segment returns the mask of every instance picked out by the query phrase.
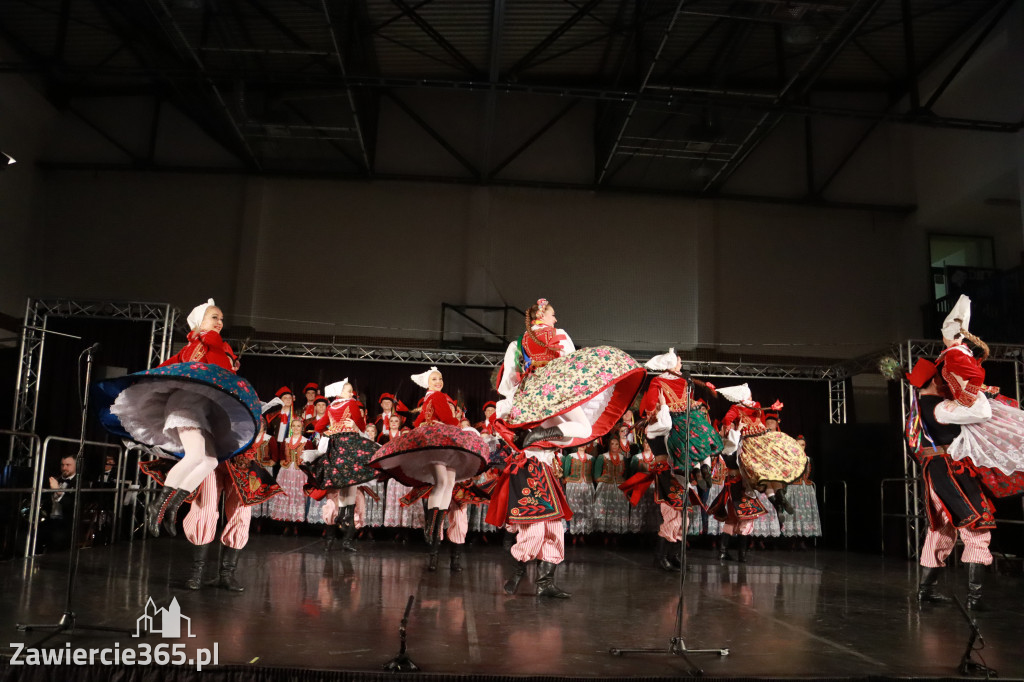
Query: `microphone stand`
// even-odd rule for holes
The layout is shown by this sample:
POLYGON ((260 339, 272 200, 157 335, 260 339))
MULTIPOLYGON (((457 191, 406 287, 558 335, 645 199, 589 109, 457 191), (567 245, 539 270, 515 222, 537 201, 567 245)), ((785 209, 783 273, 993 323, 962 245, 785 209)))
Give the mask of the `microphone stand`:
POLYGON ((74 488, 75 495, 70 536, 71 542, 69 550, 64 610, 56 623, 40 624, 17 624, 18 631, 51 630, 53 631, 38 642, 36 648, 57 635, 67 632, 73 632, 77 629, 128 634, 133 634, 131 629, 79 624, 73 608, 74 591, 80 548, 79 544, 82 481, 84 476, 84 453, 90 385, 93 362, 93 353, 99 349, 100 343, 94 343, 80 354, 79 363, 86 356, 86 365, 84 395, 82 402, 81 425, 78 451, 75 457, 76 465, 74 488))
POLYGON ((686 379, 686 398, 687 412, 685 426, 685 444, 683 455, 684 490, 682 515, 683 537, 680 543, 680 572, 676 613, 675 635, 670 640, 668 649, 658 648, 610 648, 609 653, 614 656, 621 656, 627 653, 648 654, 667 654, 682 657, 689 667, 688 674, 693 677, 703 675, 703 670, 691 661, 687 654, 717 654, 721 656, 728 656, 729 648, 705 649, 688 649, 683 635, 684 589, 684 579, 688 568, 687 560, 686 536, 688 527, 690 464, 690 424, 692 409, 692 382, 688 371, 681 375, 686 379))

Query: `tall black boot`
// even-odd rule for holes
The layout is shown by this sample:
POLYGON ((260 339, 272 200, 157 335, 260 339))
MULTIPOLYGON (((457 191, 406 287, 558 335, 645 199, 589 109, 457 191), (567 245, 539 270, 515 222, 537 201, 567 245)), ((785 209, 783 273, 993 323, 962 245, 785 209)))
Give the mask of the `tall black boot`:
POLYGON ((325 529, 325 540, 323 548, 324 552, 330 552, 336 542, 339 535, 339 529, 337 525, 332 524, 332 525, 325 529))
POLYGON ((518 448, 522 450, 537 442, 555 439, 559 440, 564 438, 564 435, 559 427, 540 427, 529 430, 522 439, 522 443, 518 448))
POLYGON ((941 572, 941 568, 931 567, 922 567, 921 580, 918 590, 917 597, 919 602, 940 603, 949 603, 953 599, 939 593, 936 588, 941 572))
POLYGON ((160 489, 156 496, 152 497, 147 505, 147 529, 151 536, 155 538, 160 536, 160 526, 163 520, 167 504, 175 489, 165 486, 160 489))
POLYGON ((967 609, 974 611, 987 611, 985 604, 981 601, 984 573, 986 568, 983 564, 973 563, 967 563, 968 573, 968 592, 966 602, 967 609))
POLYGON ((444 533, 444 523, 447 512, 441 509, 429 509, 428 512, 433 512, 431 525, 432 531, 432 536, 429 540, 429 550, 428 571, 433 572, 437 570, 439 549, 444 533))
POLYGON ((509 595, 513 595, 517 591, 519 583, 524 576, 527 568, 527 563, 518 561, 513 558, 514 569, 512 575, 503 585, 503 591, 509 595))
POLYGON ((434 535, 434 529, 438 519, 441 510, 436 508, 427 508, 425 516, 423 530, 425 540, 428 545, 432 543, 434 535))
POLYGON ((188 590, 199 590, 202 586, 202 578, 209 546, 213 543, 201 545, 193 545, 193 558, 192 571, 185 584, 188 590))
POLYGON ((729 552, 729 543, 732 536, 724 533, 720 536, 719 548, 720 546, 719 560, 726 560, 733 561, 734 557, 729 552))
POLYGON ((170 537, 176 537, 177 531, 177 511, 181 505, 191 492, 180 489, 175 489, 165 505, 162 526, 163 531, 170 537))
POLYGON ((679 542, 667 542, 667 557, 674 570, 681 570, 682 566, 680 554, 679 542))
POLYGON ((564 591, 554 584, 554 576, 557 565, 549 562, 540 561, 538 567, 538 575, 535 583, 537 596, 544 597, 558 598, 562 599, 571 597, 571 594, 564 591))
POLYGON ((450 571, 454 573, 459 573, 463 571, 463 568, 461 564, 461 551, 462 545, 453 543, 451 543, 450 558, 450 571))
POLYGON ((341 549, 346 552, 358 552, 353 543, 356 530, 354 517, 355 505, 349 505, 342 508, 340 513, 341 522, 340 527, 342 535, 341 549))
POLYGON ((218 586, 224 589, 235 592, 242 592, 245 588, 236 581, 234 575, 236 570, 238 558, 242 550, 222 546, 222 553, 218 586))
POLYGON ((664 538, 659 535, 656 547, 655 562, 655 567, 670 572, 675 570, 668 557, 669 547, 672 545, 664 538))
POLYGON ((746 555, 750 542, 750 536, 738 536, 737 541, 738 541, 737 550, 737 561, 745 563, 746 561, 746 555))

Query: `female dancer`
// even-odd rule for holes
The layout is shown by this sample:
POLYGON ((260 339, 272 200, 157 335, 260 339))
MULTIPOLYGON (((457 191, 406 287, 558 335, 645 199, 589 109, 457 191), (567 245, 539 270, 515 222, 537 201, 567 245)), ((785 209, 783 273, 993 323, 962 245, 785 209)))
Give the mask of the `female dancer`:
POLYGON ((553 325, 557 322, 553 306, 542 297, 526 312, 526 330, 521 339, 509 345, 498 378, 497 389, 505 398, 498 403, 497 418, 506 418, 510 428, 522 431, 517 444, 521 450, 536 444, 543 448, 573 447, 603 436, 613 428, 633 400, 644 378, 644 370, 629 356, 618 349, 604 346, 577 350, 566 333, 553 325))
MULTIPOLYGON (((765 492, 768 499, 781 515, 783 510, 791 511, 791 506, 784 496, 785 485, 798 479, 806 469, 807 456, 793 438, 782 432, 768 430, 763 419, 763 411, 758 402, 752 400, 749 387, 745 384, 718 390, 721 394, 734 403, 722 421, 730 427, 724 452, 729 453, 736 452, 743 476, 753 490, 765 492)), ((777 402, 772 409, 782 409, 782 404, 777 402)))
POLYGON ((97 384, 101 421, 108 431, 163 450, 180 459, 170 470, 159 494, 148 506, 148 531, 155 537, 159 536, 161 522, 167 535, 176 536, 176 513, 181 504, 217 466, 219 460, 228 459, 248 448, 255 438, 261 418, 260 401, 249 383, 235 375, 240 365, 230 346, 222 340, 223 313, 211 299, 192 310, 187 319, 190 329, 187 346, 156 368, 97 384))
MULTIPOLYGON (((621 447, 619 435, 611 435, 609 442, 609 450, 594 459, 593 479, 597 484, 594 497, 594 531, 609 534, 622 534, 628 532, 630 507, 629 502, 618 487, 624 482, 627 463, 621 447)), ((605 544, 609 538, 605 536, 605 544)))
MULTIPOLYGON (((792 504, 794 511, 793 517, 786 522, 782 529, 782 535, 786 537, 801 538, 821 537, 822 533, 820 518, 817 502, 815 484, 810 478, 811 470, 811 462, 809 458, 807 468, 803 476, 787 488, 787 498, 792 504)), ((806 451, 806 443, 803 435, 797 435, 796 442, 806 451)), ((801 547, 804 542, 800 540, 801 547)))
POLYGON ((941 423, 963 425, 960 435, 949 447, 949 454, 955 461, 969 458, 976 467, 996 470, 1007 476, 1024 471, 1024 413, 999 393, 998 388, 984 385, 985 371, 981 364, 989 357, 989 348, 982 340, 969 332, 970 312, 970 299, 962 295, 943 324, 942 332, 945 348, 936 362, 946 398, 936 409, 935 416, 941 423), (969 341, 981 351, 981 358, 976 357, 964 340, 969 341))
POLYGON ((283 535, 298 534, 297 524, 306 521, 306 505, 302 487, 307 477, 299 468, 308 440, 302 436, 302 426, 303 420, 300 416, 294 415, 289 430, 291 434, 280 446, 281 458, 276 481, 285 494, 274 497, 269 503, 269 514, 274 520, 287 522, 283 535))
MULTIPOLYGON (((646 363, 647 369, 662 372, 652 380, 641 402, 640 411, 645 419, 651 420, 655 418, 661 399, 668 405, 671 421, 671 429, 667 435, 665 444, 673 460, 673 466, 680 469, 684 466, 683 457, 688 441, 690 465, 695 472, 699 472, 703 488, 710 483, 712 461, 723 449, 722 438, 712 425, 709 417, 707 403, 702 399, 693 397, 693 388, 715 395, 714 385, 695 380, 688 387, 687 380, 681 376, 682 362, 671 347, 668 352, 654 357, 646 363), (689 436, 687 439, 687 424, 689 428, 689 436)), ((654 445, 656 455, 661 454, 659 443, 654 445)))
POLYGON ((357 551, 352 542, 356 531, 355 514, 357 486, 373 479, 376 474, 369 461, 380 447, 363 435, 366 426, 359 401, 355 399, 353 386, 345 379, 325 387, 325 395, 332 400, 327 411, 330 426, 323 434, 317 449, 304 456, 308 459, 315 456, 309 468, 311 479, 305 488, 312 498, 323 492, 327 493, 322 513, 325 522, 333 527, 326 546, 330 548, 340 529, 343 536, 341 548, 349 553, 357 551))
POLYGON ((429 545, 428 571, 436 571, 438 551, 443 534, 444 522, 456 483, 476 476, 484 471, 490 447, 477 433, 461 430, 455 402, 443 392, 444 382, 441 372, 434 366, 425 372, 411 376, 412 380, 427 391, 412 431, 399 435, 378 451, 372 461, 373 466, 385 472, 391 477, 413 487, 428 486, 433 487, 427 498, 427 516, 423 531, 429 545))
POLYGON ((565 493, 573 513, 568 530, 573 536, 572 540, 573 544, 594 530, 594 486, 593 479, 594 457, 590 452, 591 444, 577 446, 574 451, 563 454, 562 471, 565 484, 565 493))

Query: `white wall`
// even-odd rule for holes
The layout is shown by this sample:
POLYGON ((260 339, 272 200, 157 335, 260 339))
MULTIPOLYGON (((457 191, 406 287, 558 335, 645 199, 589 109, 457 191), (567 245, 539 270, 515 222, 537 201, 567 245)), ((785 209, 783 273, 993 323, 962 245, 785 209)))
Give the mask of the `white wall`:
POLYGON ((832 356, 857 355, 898 337, 907 314, 915 330, 920 291, 894 290, 894 275, 918 258, 898 248, 908 226, 890 214, 791 206, 597 194, 578 191, 493 188, 394 182, 366 183, 244 178, 212 175, 49 172, 46 185, 45 236, 34 243, 34 260, 41 277, 31 294, 95 298, 168 300, 184 309, 211 295, 226 306, 233 322, 275 332, 361 336, 435 338, 439 325, 440 303, 511 304, 524 308, 542 294, 552 300, 564 325, 581 344, 610 343, 636 349, 716 344, 729 351, 832 356), (56 253, 43 251, 48 239, 66 246, 56 253))

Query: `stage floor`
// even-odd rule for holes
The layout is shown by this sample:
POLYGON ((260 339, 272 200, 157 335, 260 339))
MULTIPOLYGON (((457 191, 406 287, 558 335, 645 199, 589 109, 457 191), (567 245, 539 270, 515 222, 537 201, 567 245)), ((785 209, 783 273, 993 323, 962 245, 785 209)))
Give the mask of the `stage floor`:
MULTIPOLYGON (((188 649, 218 645, 219 663, 375 672, 399 651, 399 626, 409 595, 416 596, 408 628, 408 656, 428 673, 593 677, 685 675, 687 661, 667 654, 610 656, 610 647, 667 647, 675 628, 678 576, 654 569, 649 551, 598 546, 570 547, 556 582, 574 595, 569 600, 539 600, 532 594, 532 566, 516 597, 505 596, 500 587, 508 568, 508 554, 495 544, 468 546, 461 575, 448 572, 446 552, 441 571, 427 573, 423 545, 360 541, 358 554, 324 553, 321 541, 302 537, 254 536, 240 559, 237 577, 247 588, 241 595, 209 587, 193 593, 182 586, 191 564, 191 546, 181 537, 82 550, 73 610, 81 623, 135 628, 149 597, 165 608, 175 596, 196 637, 183 639, 188 649)), ((919 606, 910 597, 914 565, 878 556, 814 550, 750 552, 747 563, 722 562, 707 549, 690 551, 691 569, 685 578, 684 637, 689 648, 728 648, 728 656, 695 655, 690 658, 710 677, 779 677, 954 676, 970 629, 955 605, 919 606)), ((64 609, 66 553, 0 563, 0 629, 6 633, 3 643, 37 643, 42 634, 17 632, 15 623, 55 621, 64 609)), ((976 616, 986 643, 983 658, 1003 678, 1024 677, 1024 577, 988 574, 984 599, 994 610, 976 616)), ((129 635, 80 635, 52 639, 47 646, 99 647, 118 643, 122 649, 140 643, 129 635)), ((966 589, 966 569, 948 568, 941 587, 962 597, 966 589)), ((158 634, 140 641, 161 643, 158 634)))

